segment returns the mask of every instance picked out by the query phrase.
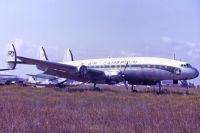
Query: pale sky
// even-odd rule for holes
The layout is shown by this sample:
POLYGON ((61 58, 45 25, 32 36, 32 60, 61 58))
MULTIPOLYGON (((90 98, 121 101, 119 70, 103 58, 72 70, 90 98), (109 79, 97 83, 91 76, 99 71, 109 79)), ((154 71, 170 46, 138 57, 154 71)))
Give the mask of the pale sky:
MULTIPOLYGON (((5 61, 8 44, 13 43, 15 44, 19 55, 38 58, 37 54, 39 46, 44 45, 50 60, 55 61, 61 61, 64 53, 67 48, 71 49, 76 60, 79 59, 128 56, 152 56, 157 57, 172 58, 175 52, 177 58, 190 63, 200 70, 200 0, 0 0, 0 42, 1 50, 0 54, 1 68, 5 67, 5 61)), ((38 73, 35 67, 30 67, 18 66, 16 71, 5 72, 10 74, 14 73, 15 74, 38 73)), ((193 82, 200 84, 200 77, 193 82)))

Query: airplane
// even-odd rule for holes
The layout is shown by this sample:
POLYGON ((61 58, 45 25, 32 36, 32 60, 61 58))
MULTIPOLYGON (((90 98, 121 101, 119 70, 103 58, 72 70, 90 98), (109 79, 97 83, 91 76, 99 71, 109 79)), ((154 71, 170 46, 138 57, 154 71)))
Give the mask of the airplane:
POLYGON ((26 81, 25 80, 24 78, 21 78, 16 75, 0 75, 0 85, 9 85, 14 83, 15 84, 22 84, 26 81))
POLYGON ((42 86, 55 87, 64 87, 62 86, 66 81, 67 83, 67 80, 63 78, 59 78, 55 76, 45 74, 41 73, 42 74, 35 74, 37 75, 31 74, 25 74, 29 77, 28 79, 28 83, 29 83, 42 86))
POLYGON ((190 65, 189 63, 181 61, 163 58, 155 57, 134 57, 112 58, 92 59, 82 60, 59 62, 49 61, 47 57, 44 49, 41 50, 41 59, 37 59, 29 58, 17 55, 14 45, 11 46, 8 52, 8 58, 7 62, 11 69, 15 69, 16 64, 24 64, 35 65, 38 69, 43 71, 45 75, 46 74, 68 79, 74 80, 82 82, 93 83, 95 89, 99 90, 100 88, 96 87, 97 84, 110 84, 108 85, 116 84, 122 81, 128 90, 128 84, 132 85, 131 89, 133 92, 138 91, 134 89, 134 85, 154 85, 159 84, 159 88, 158 92, 161 92, 161 80, 173 80, 173 84, 177 84, 179 80, 186 80, 193 79, 199 76, 198 70, 190 65))
POLYGON ((67 81, 65 80, 67 79, 56 78, 58 77, 44 74, 40 73, 42 74, 35 74, 37 75, 31 74, 25 74, 28 76, 28 80, 27 84, 36 86, 37 88, 37 86, 50 87, 56 86, 60 87, 62 86, 58 83, 63 82, 67 81))
POLYGON ((83 85, 84 83, 68 79, 56 77, 56 76, 49 75, 41 73, 42 74, 35 74, 37 75, 31 74, 26 74, 28 77, 28 84, 39 86, 50 87, 58 87, 60 88, 71 87, 83 85))

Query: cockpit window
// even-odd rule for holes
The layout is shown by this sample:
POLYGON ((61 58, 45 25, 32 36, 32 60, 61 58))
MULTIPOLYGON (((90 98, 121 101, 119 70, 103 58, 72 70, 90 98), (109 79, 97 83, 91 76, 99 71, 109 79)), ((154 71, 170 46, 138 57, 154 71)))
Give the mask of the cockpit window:
POLYGON ((181 67, 185 67, 188 68, 193 67, 189 64, 181 64, 181 67))
POLYGON ((190 64, 186 64, 187 67, 191 67, 191 65, 190 64))

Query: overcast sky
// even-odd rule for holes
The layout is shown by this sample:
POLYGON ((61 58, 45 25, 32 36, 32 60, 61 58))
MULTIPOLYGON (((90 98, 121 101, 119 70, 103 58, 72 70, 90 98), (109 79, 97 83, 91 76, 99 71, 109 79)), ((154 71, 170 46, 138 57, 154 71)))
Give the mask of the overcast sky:
MULTIPOLYGON (((5 61, 8 44, 13 43, 17 46, 18 55, 22 55, 37 58, 38 48, 42 45, 44 46, 50 59, 54 61, 61 61, 64 53, 67 48, 71 49, 76 60, 77 59, 109 57, 132 56, 154 56, 159 57, 172 58, 174 53, 176 53, 176 58, 190 63, 200 70, 200 0, 0 0, 0 44, 1 48, 0 57, 1 62, 0 66, 1 68, 5 67, 5 61)), ((18 69, 14 73, 18 74, 37 73, 36 68, 31 66, 26 67, 18 66, 18 69)), ((194 80, 196 83, 200 83, 199 77, 198 79, 194 80)))

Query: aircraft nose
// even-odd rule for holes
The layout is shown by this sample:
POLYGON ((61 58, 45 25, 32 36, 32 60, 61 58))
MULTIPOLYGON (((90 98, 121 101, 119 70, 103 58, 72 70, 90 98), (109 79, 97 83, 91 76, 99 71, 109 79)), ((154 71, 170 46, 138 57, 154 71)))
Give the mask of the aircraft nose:
POLYGON ((199 76, 199 71, 195 68, 191 68, 193 69, 193 73, 194 77, 195 78, 199 76))
POLYGON ((184 73, 182 73, 185 79, 193 79, 199 76, 199 72, 196 68, 192 67, 191 68, 183 69, 182 72, 184 73))
POLYGON ((194 72, 195 78, 199 76, 199 72, 196 68, 192 68, 194 69, 194 72))

